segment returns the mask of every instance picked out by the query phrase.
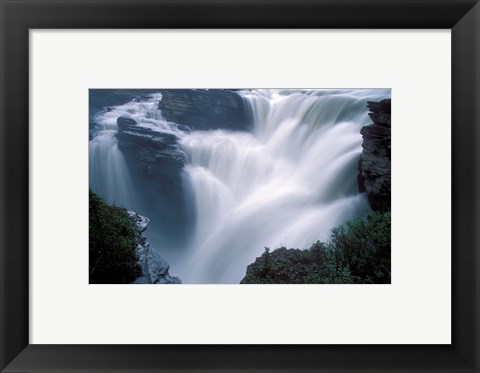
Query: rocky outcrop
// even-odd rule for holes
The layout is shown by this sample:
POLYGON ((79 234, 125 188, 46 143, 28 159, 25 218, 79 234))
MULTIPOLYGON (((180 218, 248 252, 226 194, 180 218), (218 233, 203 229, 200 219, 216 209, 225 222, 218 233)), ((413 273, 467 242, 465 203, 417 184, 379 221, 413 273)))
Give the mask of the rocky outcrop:
POLYGON ((180 131, 162 130, 160 126, 158 130, 146 128, 133 117, 122 116, 117 119, 118 130, 116 135, 118 140, 118 148, 122 152, 128 168, 130 181, 141 193, 136 193, 134 203, 131 207, 139 209, 151 218, 155 230, 162 229, 162 233, 165 239, 177 239, 185 236, 183 232, 178 232, 177 227, 185 227, 188 217, 184 194, 184 183, 182 177, 182 169, 185 163, 186 157, 178 144, 178 138, 176 134, 180 134, 180 131))
MULTIPOLYGON (((169 264, 160 256, 156 250, 151 247, 143 234, 141 234, 137 245, 136 252, 139 259, 139 264, 143 274, 132 282, 135 284, 181 284, 181 280, 177 277, 169 275, 169 264)), ((140 232, 142 233, 146 230, 149 223, 149 219, 138 214, 133 211, 126 211, 135 222, 140 232)))
MULTIPOLYGON (((159 102, 158 107, 166 120, 171 123, 175 131, 157 130, 140 126, 134 118, 127 116, 122 116, 117 119, 118 130, 117 135, 119 148, 123 153, 128 161, 133 165, 132 169, 139 170, 141 176, 158 192, 168 196, 174 200, 181 198, 178 194, 181 184, 181 170, 185 163, 185 155, 178 145, 178 138, 176 134, 192 130, 223 129, 237 130, 246 128, 246 117, 244 105, 241 97, 235 92, 221 89, 205 90, 183 89, 161 89, 162 98, 159 102)), ((137 100, 149 99, 148 96, 136 96, 137 100)))
POLYGON ((251 264, 247 267, 245 277, 241 280, 240 284, 301 284, 314 283, 318 284, 391 283, 391 213, 370 211, 366 218, 357 218, 346 222, 342 225, 331 230, 329 242, 317 242, 307 249, 298 249, 282 247, 272 251, 268 248, 251 264))
POLYGON ((89 89, 89 137, 91 140, 94 136, 95 127, 96 123, 95 118, 101 111, 111 111, 113 106, 125 104, 133 99, 144 99, 148 97, 152 94, 158 92, 158 90, 146 89, 89 89))
POLYGON ((141 195, 136 196, 136 206, 141 206, 141 211, 151 217, 153 224, 158 225, 162 221, 163 238, 178 241, 187 237, 185 233, 191 219, 191 213, 186 203, 182 170, 186 161, 186 156, 178 142, 187 133, 193 130, 225 129, 236 130, 246 128, 246 117, 242 97, 235 92, 227 90, 189 90, 159 89, 153 94, 136 92, 131 98, 140 104, 141 110, 134 112, 126 110, 117 119, 117 131, 118 149, 122 152, 129 171, 129 177, 133 185, 140 186, 141 195), (157 107, 161 112, 153 110, 157 107), (145 101, 149 104, 142 106, 145 101))
POLYGON ((136 165, 145 176, 155 179, 161 179, 163 185, 169 186, 165 189, 174 190, 179 182, 179 173, 185 162, 185 154, 178 148, 176 135, 166 132, 157 132, 150 129, 137 126, 137 122, 133 119, 129 117, 120 117, 117 119, 118 131, 117 136, 119 149, 123 151, 126 156, 134 159, 136 165))
POLYGON ((158 107, 162 112, 163 116, 169 121, 185 125, 197 130, 220 129, 241 130, 246 128, 247 122, 247 117, 242 99, 238 94, 233 91, 222 89, 161 89, 162 97, 158 107))
POLYGON ((368 102, 368 107, 370 111, 369 115, 373 123, 362 128, 361 133, 363 137, 363 151, 359 163, 359 172, 358 179, 360 192, 366 192, 371 208, 376 211, 390 211, 391 207, 391 100, 387 99, 379 102, 368 102))
POLYGON ((313 258, 309 250, 289 249, 282 247, 271 252, 267 250, 251 264, 247 268, 245 277, 241 280, 240 284, 264 284, 268 283, 275 284, 297 284, 308 283, 312 274, 317 272, 313 258))

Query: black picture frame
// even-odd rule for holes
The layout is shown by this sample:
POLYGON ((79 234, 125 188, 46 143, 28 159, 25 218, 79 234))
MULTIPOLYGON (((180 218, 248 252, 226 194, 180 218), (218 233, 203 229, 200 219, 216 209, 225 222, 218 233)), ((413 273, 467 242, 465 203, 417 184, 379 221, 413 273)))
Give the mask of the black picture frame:
POLYGON ((198 0, 62 0, 0 0, 1 49, 0 104, 0 136, 1 146, 0 188, 1 311, 0 366, 1 372, 37 372, 178 371, 261 372, 274 371, 292 372, 315 371, 344 372, 348 371, 409 372, 480 372, 479 333, 479 198, 480 8, 478 1, 468 0, 198 0), (77 29, 233 28, 288 29, 295 28, 366 29, 451 29, 452 45, 452 343, 448 345, 29 345, 29 336, 29 41, 29 29, 77 29))

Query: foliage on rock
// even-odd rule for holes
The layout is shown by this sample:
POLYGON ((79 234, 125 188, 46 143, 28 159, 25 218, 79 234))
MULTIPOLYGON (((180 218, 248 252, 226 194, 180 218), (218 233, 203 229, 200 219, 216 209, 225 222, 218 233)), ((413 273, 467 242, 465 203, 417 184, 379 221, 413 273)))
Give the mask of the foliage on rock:
POLYGON ((140 237, 140 232, 133 218, 128 214, 126 209, 114 205, 110 206, 105 203, 100 196, 89 190, 89 283, 106 283, 110 284, 121 283, 129 283, 142 274, 138 262, 138 258, 135 251, 140 237))
POLYGON ((360 218, 352 220, 332 230, 330 242, 326 243, 318 241, 311 248, 306 250, 279 248, 271 252, 269 248, 265 248, 265 252, 247 267, 246 275, 240 283, 247 284, 357 284, 361 283, 369 284, 391 283, 391 213, 370 211, 366 219, 360 218))

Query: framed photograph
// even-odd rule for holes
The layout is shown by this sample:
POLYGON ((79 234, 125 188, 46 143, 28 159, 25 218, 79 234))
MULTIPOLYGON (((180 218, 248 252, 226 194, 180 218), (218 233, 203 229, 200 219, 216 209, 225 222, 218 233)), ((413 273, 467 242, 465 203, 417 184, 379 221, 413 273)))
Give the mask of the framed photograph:
POLYGON ((0 0, 2 17, 1 46, 1 320, 1 372, 40 371, 424 371, 479 372, 478 180, 480 6, 477 1, 259 1, 44 1, 0 0))

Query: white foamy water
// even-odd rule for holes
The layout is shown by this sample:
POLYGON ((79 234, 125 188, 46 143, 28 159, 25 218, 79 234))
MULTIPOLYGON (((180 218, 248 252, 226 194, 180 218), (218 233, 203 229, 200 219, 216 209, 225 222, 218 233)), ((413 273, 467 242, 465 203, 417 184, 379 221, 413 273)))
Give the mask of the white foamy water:
POLYGON ((118 131, 117 119, 123 116, 132 118, 137 122, 137 126, 182 136, 183 132, 179 131, 176 124, 165 120, 158 109, 158 103, 162 96, 160 93, 155 93, 147 100, 141 101, 133 100, 123 105, 109 107, 108 112, 106 109, 95 116, 95 133, 93 139, 89 143, 89 182, 94 191, 103 196, 108 203, 116 203, 132 209, 139 209, 139 199, 135 196, 142 193, 135 186, 125 161, 124 155, 118 148, 118 141, 116 136, 118 131))
POLYGON ((253 115, 253 127, 251 133, 234 133, 220 130, 204 132, 194 132, 180 141, 191 162, 185 169, 190 197, 195 207, 196 221, 194 234, 185 257, 186 265, 179 274, 185 282, 206 283, 237 283, 243 278, 247 266, 268 247, 273 249, 282 245, 298 248, 307 248, 317 240, 327 240, 329 231, 346 220, 363 214, 368 206, 365 196, 358 193, 357 172, 362 140, 359 129, 370 123, 366 101, 382 99, 389 96, 389 90, 254 90, 241 93, 253 115))

